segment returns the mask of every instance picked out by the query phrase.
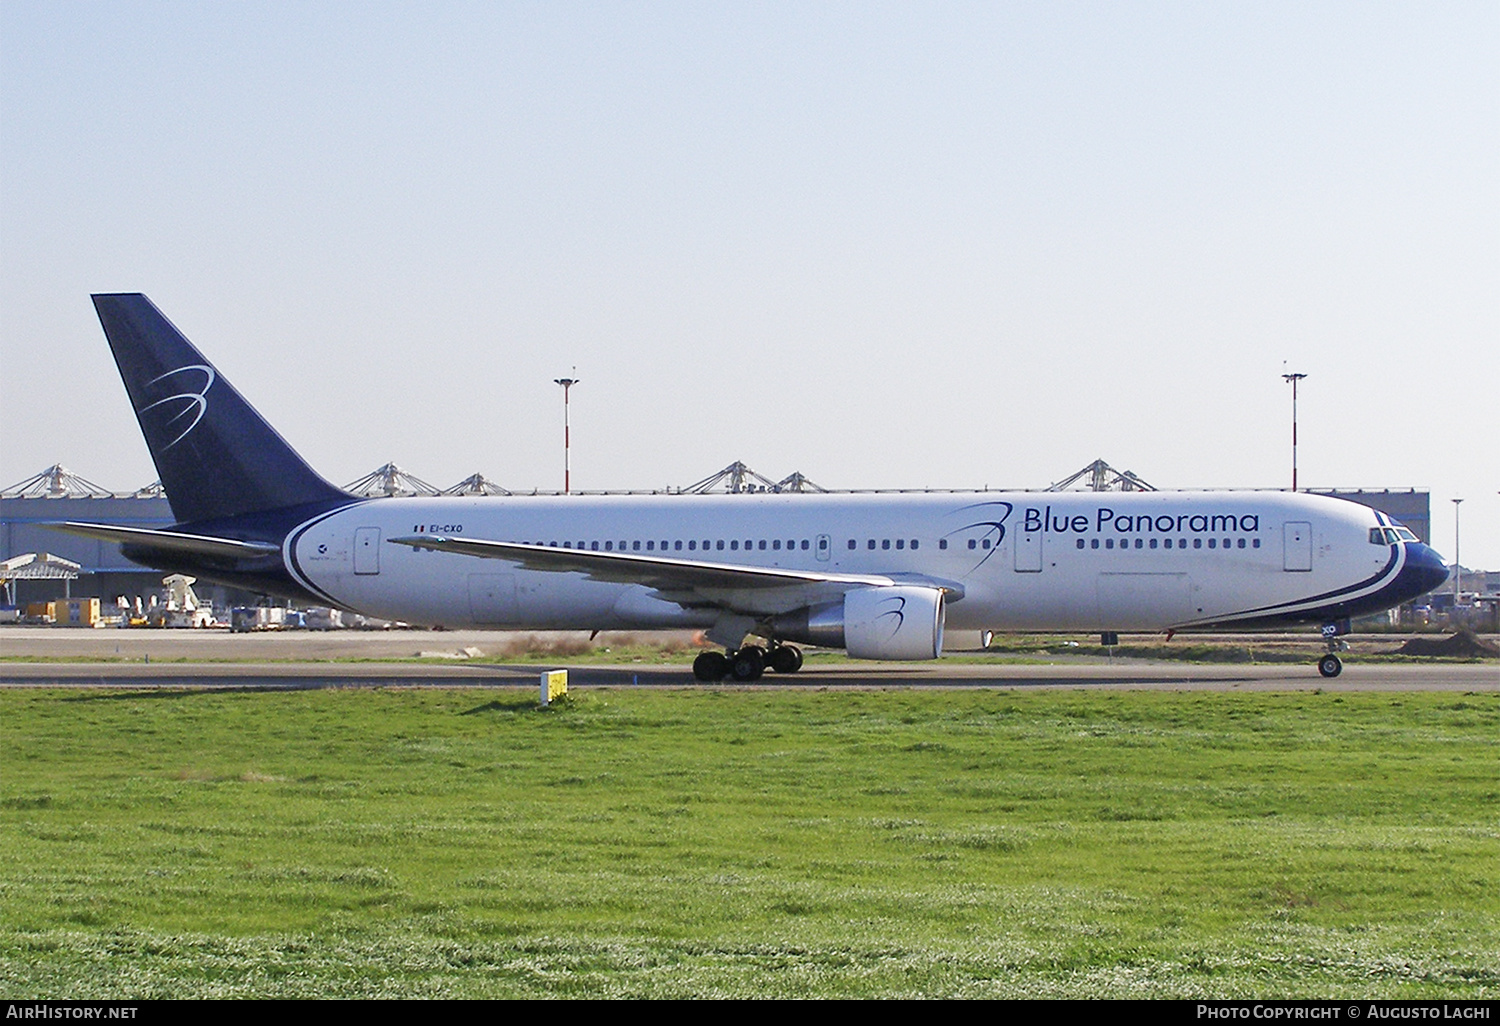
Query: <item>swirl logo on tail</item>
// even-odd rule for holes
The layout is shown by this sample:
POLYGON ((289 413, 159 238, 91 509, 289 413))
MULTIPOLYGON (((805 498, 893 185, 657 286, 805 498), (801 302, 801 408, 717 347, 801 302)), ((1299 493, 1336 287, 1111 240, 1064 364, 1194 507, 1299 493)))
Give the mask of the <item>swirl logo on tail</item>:
MULTIPOLYGON (((163 426, 166 432, 177 431, 177 435, 161 446, 163 451, 170 449, 188 435, 198 424, 206 414, 208 406, 206 395, 217 377, 213 368, 204 364, 184 366, 160 375, 146 383, 147 389, 175 376, 192 372, 200 373, 204 376, 201 385, 196 391, 184 391, 165 396, 143 407, 140 412, 144 415, 148 411, 164 406, 176 412, 168 418, 163 426), (188 418, 188 422, 178 430, 178 424, 188 418)), ((184 387, 174 383, 167 387, 184 387)))

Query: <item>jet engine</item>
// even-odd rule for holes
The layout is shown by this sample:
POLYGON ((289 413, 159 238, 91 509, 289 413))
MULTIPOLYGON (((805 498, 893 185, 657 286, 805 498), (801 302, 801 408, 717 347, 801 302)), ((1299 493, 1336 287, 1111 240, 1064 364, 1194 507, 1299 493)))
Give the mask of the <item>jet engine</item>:
POLYGON ((773 618, 769 627, 777 639, 846 649, 850 657, 883 660, 936 659, 941 653, 945 616, 944 592, 940 589, 916 586, 863 587, 846 593, 842 601, 815 606, 773 618))

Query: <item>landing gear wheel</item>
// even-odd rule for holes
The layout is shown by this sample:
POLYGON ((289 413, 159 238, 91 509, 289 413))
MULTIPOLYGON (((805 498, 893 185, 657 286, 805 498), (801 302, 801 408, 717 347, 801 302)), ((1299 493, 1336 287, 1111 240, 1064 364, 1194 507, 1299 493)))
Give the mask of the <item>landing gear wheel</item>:
POLYGON ((729 673, 736 681, 749 682, 759 679, 765 670, 764 651, 756 646, 748 646, 739 650, 728 658, 729 673))
POLYGON ((800 669, 803 663, 802 651, 794 646, 781 645, 772 649, 769 654, 769 668, 777 673, 795 673, 800 669))
POLYGON ((718 652, 710 651, 701 653, 695 660, 693 664, 694 676, 698 681, 708 683, 721 681, 730 671, 729 662, 725 655, 718 652))
POLYGON ((1319 659, 1318 666, 1319 673, 1326 678, 1338 677, 1342 670, 1342 663, 1338 656, 1332 654, 1328 654, 1319 659))

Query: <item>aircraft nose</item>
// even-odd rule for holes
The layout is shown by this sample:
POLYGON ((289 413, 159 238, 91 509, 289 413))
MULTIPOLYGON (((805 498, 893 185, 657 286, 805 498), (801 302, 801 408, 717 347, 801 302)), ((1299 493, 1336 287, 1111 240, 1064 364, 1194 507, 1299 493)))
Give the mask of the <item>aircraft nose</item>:
POLYGON ((1421 594, 1438 588, 1448 579, 1449 571, 1441 555, 1434 548, 1422 543, 1408 543, 1407 564, 1402 576, 1410 575, 1414 586, 1420 587, 1414 594, 1421 594))

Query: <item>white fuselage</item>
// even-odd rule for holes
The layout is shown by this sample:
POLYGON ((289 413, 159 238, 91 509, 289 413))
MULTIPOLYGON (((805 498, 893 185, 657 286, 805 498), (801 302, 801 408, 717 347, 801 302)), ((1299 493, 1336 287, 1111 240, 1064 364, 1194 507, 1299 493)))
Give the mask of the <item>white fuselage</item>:
MULTIPOLYGON (((879 574, 948 588, 947 625, 953 629, 1155 630, 1297 613, 1337 595, 1355 598, 1377 592, 1401 566, 1400 546, 1372 543, 1369 530, 1382 521, 1367 507, 1324 497, 1274 492, 983 493, 824 495, 788 494, 403 498, 368 500, 321 515, 290 533, 283 552, 294 579, 333 605, 375 616, 415 623, 542 629, 605 629, 710 625, 720 613, 714 608, 664 597, 643 585, 594 580, 582 572, 525 569, 514 562, 388 543, 392 538, 416 535, 524 543, 746 567, 772 567, 831 574, 879 574)), ((756 614, 782 614, 811 600, 790 587, 760 596, 756 614)))

